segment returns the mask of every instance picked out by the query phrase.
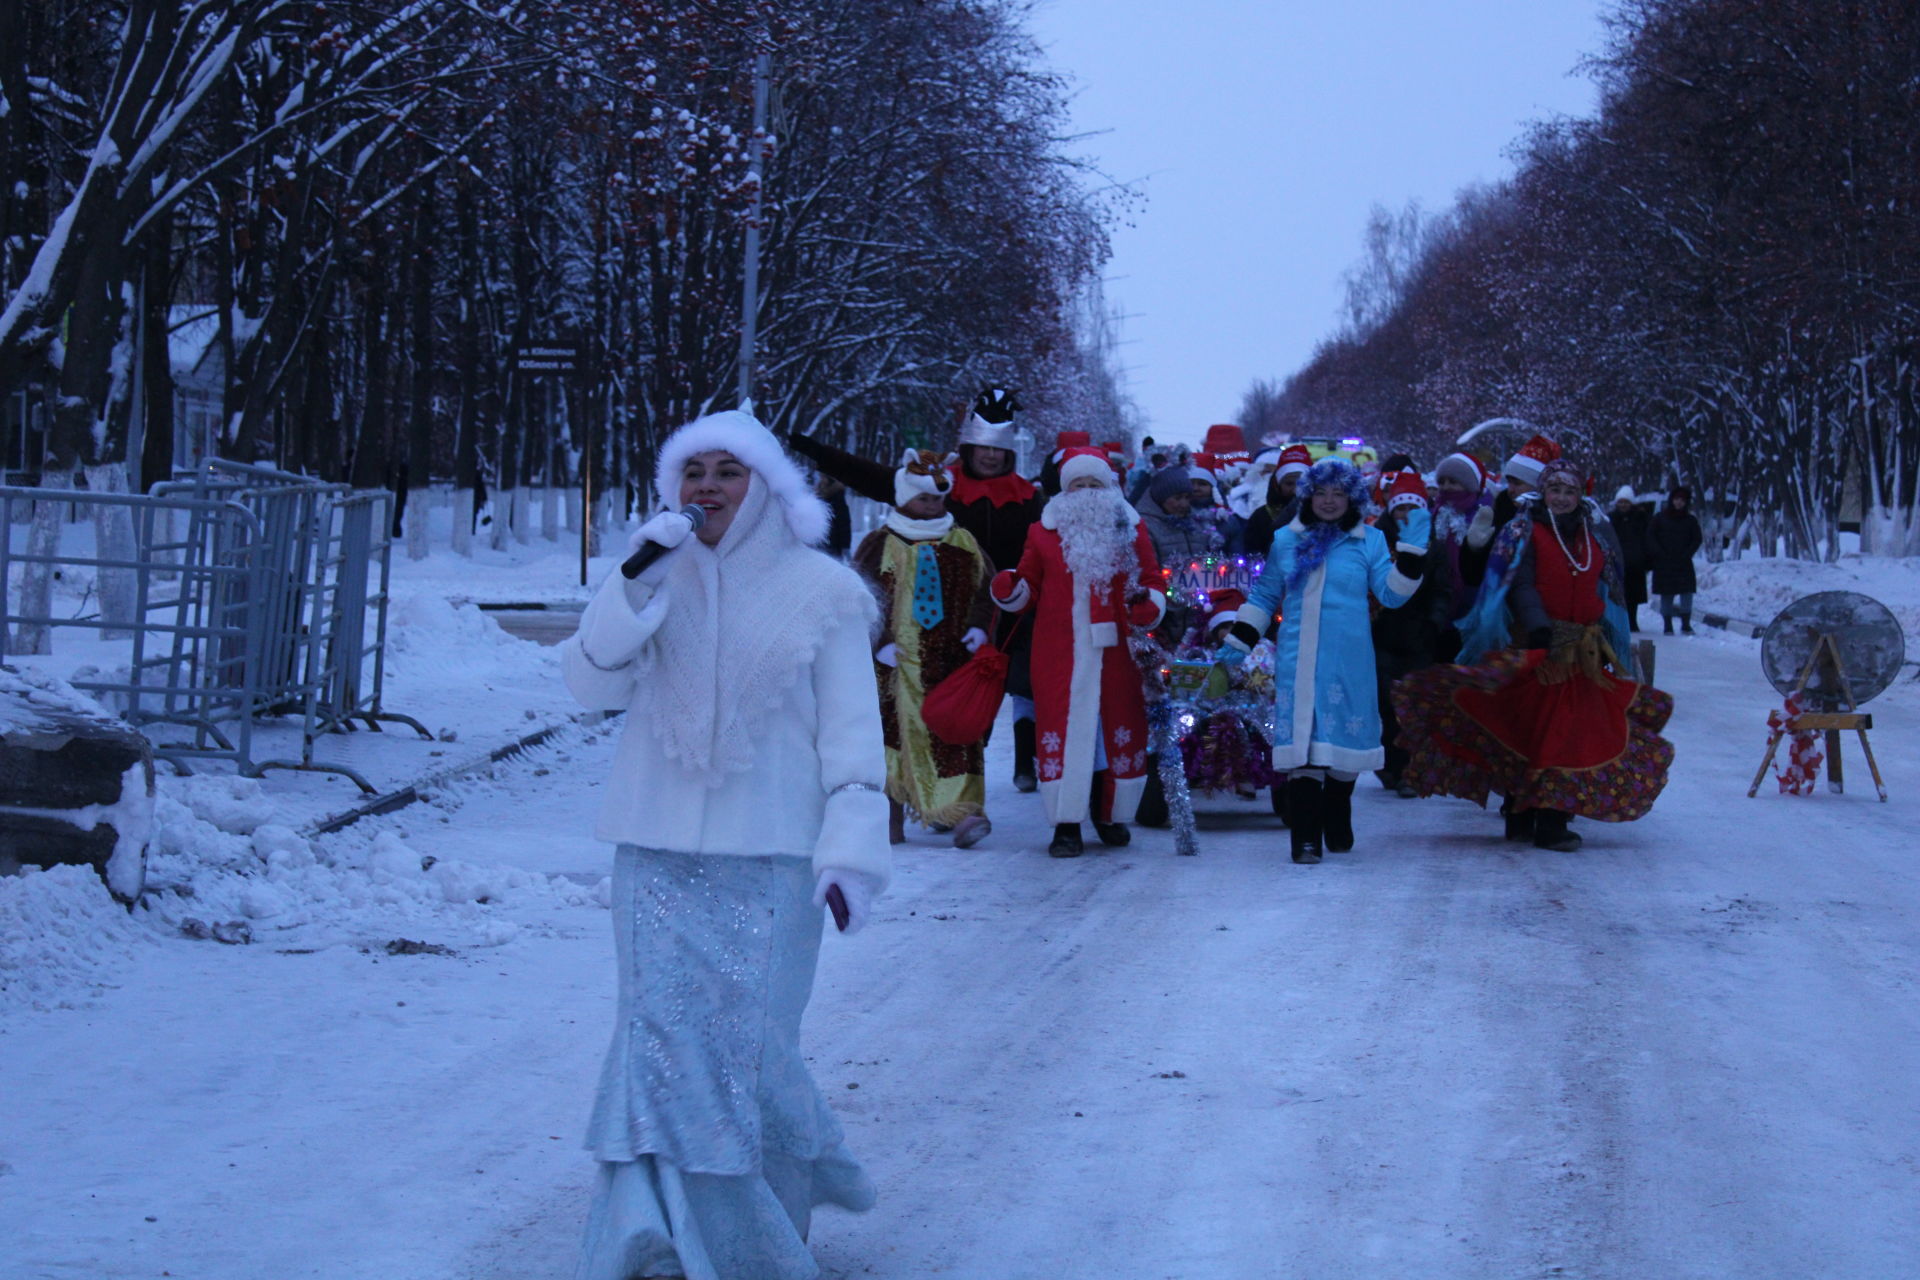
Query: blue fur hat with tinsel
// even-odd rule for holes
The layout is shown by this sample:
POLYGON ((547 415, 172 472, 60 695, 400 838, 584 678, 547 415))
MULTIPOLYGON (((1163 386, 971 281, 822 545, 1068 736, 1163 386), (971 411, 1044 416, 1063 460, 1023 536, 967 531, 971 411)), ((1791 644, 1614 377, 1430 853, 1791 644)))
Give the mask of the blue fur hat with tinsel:
POLYGON ((1303 497, 1323 488, 1333 488, 1344 492, 1355 509, 1363 509, 1368 501, 1366 481, 1357 468, 1348 461, 1335 457, 1327 457, 1314 464, 1298 488, 1303 497))

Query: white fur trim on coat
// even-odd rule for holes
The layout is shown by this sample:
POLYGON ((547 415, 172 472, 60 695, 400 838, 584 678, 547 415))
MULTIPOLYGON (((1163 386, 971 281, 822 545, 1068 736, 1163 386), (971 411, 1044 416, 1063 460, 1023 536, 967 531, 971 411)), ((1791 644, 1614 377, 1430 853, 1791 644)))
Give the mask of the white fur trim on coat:
POLYGON ((1062 777, 1041 781, 1039 787, 1049 820, 1056 824, 1083 821, 1088 814, 1094 763, 1098 747, 1098 728, 1104 653, 1095 640, 1088 591, 1075 589, 1072 607, 1072 665, 1068 680, 1068 712, 1064 738, 1062 777))
POLYGON ((812 491, 800 469, 787 454, 775 436, 753 416, 741 410, 726 410, 707 415, 678 429, 664 442, 656 459, 656 495, 662 509, 679 509, 679 480, 688 458, 707 451, 727 451, 766 482, 771 496, 781 503, 789 530, 803 546, 815 546, 826 540, 831 520, 829 509, 812 491))
POLYGON ((961 429, 959 436, 959 444, 998 448, 1012 452, 1017 450, 1014 424, 1010 422, 999 424, 990 423, 976 414, 971 414, 961 429))
POLYGON ((1023 578, 1016 578, 1012 591, 1003 597, 990 589, 990 593, 998 606, 1007 612, 1019 613, 1026 610, 1032 599, 1031 585, 1023 578))

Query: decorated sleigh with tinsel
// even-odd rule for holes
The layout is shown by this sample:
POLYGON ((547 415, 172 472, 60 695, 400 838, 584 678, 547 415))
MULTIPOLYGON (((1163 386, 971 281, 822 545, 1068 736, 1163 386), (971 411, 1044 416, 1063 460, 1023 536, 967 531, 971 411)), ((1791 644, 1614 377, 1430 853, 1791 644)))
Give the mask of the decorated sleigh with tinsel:
POLYGON ((1276 814, 1280 813, 1280 789, 1271 767, 1274 695, 1271 644, 1263 641, 1234 674, 1234 684, 1223 697, 1207 698, 1203 687, 1214 660, 1203 640, 1194 636, 1171 653, 1150 635, 1136 633, 1131 640, 1132 655, 1141 672, 1155 766, 1136 818, 1141 825, 1172 828, 1180 855, 1198 852, 1192 801, 1194 795, 1233 795, 1248 799, 1265 791, 1276 814))

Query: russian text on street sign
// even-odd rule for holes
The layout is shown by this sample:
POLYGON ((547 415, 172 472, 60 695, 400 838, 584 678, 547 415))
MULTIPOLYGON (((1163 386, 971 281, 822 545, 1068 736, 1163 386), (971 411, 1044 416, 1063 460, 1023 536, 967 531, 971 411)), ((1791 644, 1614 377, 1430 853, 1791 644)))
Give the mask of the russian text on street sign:
POLYGON ((579 371, 580 347, 575 343, 534 341, 519 348, 515 355, 515 367, 518 372, 569 374, 579 371))

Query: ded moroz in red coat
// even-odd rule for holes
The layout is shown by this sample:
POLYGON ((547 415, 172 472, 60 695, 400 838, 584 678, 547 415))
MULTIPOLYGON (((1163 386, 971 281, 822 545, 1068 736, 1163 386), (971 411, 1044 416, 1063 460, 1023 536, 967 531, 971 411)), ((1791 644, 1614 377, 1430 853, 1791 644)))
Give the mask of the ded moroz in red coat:
POLYGON ((1077 823, 1088 817, 1095 770, 1097 728, 1103 733, 1107 765, 1095 818, 1122 824, 1133 819, 1147 782, 1148 728, 1141 679, 1126 642, 1132 629, 1155 626, 1165 609, 1164 580, 1146 530, 1132 510, 1135 569, 1085 587, 1070 574, 1051 502, 1028 533, 1018 568, 998 573, 991 590, 998 605, 1013 613, 1032 611, 1032 679, 1036 717, 1039 790, 1052 823, 1077 823))

